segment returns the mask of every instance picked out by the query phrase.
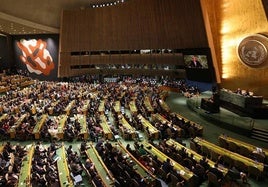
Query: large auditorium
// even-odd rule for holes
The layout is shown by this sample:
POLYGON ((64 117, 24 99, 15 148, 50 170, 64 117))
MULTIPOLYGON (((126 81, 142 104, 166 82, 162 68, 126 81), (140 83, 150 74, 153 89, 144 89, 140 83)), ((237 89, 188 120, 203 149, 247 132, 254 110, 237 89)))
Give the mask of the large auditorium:
POLYGON ((268 13, 268 0, 45 0, 1 0, 0 13, 0 187, 179 187, 261 187, 268 186, 268 13))

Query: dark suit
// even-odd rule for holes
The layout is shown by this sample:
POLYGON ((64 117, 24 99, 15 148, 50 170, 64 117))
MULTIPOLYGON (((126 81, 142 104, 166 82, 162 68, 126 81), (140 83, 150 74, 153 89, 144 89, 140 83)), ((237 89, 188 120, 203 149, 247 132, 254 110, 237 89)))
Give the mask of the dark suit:
POLYGON ((196 60, 197 61, 191 61, 189 65, 189 67, 194 68, 202 68, 203 67, 201 63, 200 62, 196 60))

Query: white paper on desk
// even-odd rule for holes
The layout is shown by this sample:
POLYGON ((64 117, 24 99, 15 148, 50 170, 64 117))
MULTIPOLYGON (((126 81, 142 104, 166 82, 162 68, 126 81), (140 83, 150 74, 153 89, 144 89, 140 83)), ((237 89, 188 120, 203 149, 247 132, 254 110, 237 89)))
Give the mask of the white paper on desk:
POLYGON ((184 175, 185 173, 185 171, 181 170, 180 169, 180 173, 179 171, 180 175, 184 175))

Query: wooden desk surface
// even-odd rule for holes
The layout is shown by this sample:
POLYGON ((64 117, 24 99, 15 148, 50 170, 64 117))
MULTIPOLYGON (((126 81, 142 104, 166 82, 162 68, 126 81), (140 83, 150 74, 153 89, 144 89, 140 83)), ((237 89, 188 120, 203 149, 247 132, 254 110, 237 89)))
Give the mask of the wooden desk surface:
POLYGON ((132 100, 132 102, 131 100, 129 104, 130 110, 132 113, 136 113, 138 111, 135 103, 135 100, 132 100))
MULTIPOLYGON (((228 142, 232 142, 239 146, 240 147, 242 146, 247 148, 248 150, 253 151, 251 152, 258 150, 256 149, 261 147, 258 147, 256 146, 242 141, 228 136, 222 135, 221 136, 220 134, 219 139, 223 139, 227 141, 228 142)), ((267 158, 268 156, 268 149, 262 148, 261 148, 265 155, 267 158)))
POLYGON ((134 127, 131 126, 122 114, 121 116, 121 121, 120 119, 122 126, 123 124, 123 127, 130 131, 130 133, 136 132, 134 128, 134 127))
POLYGON ((58 172, 60 184, 60 186, 67 186, 67 183, 69 187, 73 187, 74 186, 70 176, 70 172, 68 167, 67 162, 65 150, 65 146, 63 145, 62 147, 58 148, 56 152, 59 157, 59 159, 57 161, 58 172))
MULTIPOLYGON (((190 149, 189 149, 186 147, 180 144, 174 140, 172 139, 170 139, 166 141, 167 144, 171 146, 174 146, 176 150, 181 150, 179 149, 185 148, 187 154, 189 155, 193 154, 193 158, 199 163, 201 159, 202 161, 203 156, 190 149)), ((223 167, 219 167, 219 170, 225 175, 227 174, 228 170, 227 168, 223 167)), ((216 163, 211 160, 207 159, 208 163, 211 166, 209 167, 214 167, 215 164, 216 163)))
POLYGON ((22 161, 19 177, 18 183, 18 187, 27 187, 31 186, 31 178, 30 180, 31 173, 32 159, 34 151, 34 146, 32 145, 31 144, 27 151, 28 152, 26 156, 25 155, 22 161))
POLYGON ((66 114, 69 115, 70 115, 71 110, 73 107, 76 101, 74 100, 72 100, 67 106, 65 109, 66 114))
POLYGON ((194 122, 191 121, 191 120, 188 119, 177 113, 176 112, 176 117, 179 119, 184 119, 185 122, 189 122, 191 126, 192 125, 193 125, 193 122, 194 123, 195 127, 199 129, 197 130, 203 131, 203 126, 194 122))
POLYGON ((116 101, 114 104, 114 109, 116 113, 119 113, 121 110, 121 105, 120 101, 116 101))
POLYGON ((120 147, 120 149, 125 156, 129 157, 129 159, 131 159, 135 164, 136 171, 140 174, 145 181, 148 181, 148 183, 153 182, 147 180, 148 176, 149 178, 154 180, 155 179, 157 178, 141 163, 129 152, 127 150, 121 142, 118 142, 118 144, 120 147))
POLYGON ((170 112, 170 108, 169 107, 165 101, 160 99, 159 101, 160 105, 166 112, 170 112))
POLYGON ((262 173, 264 170, 264 165, 263 163, 259 163, 253 160, 236 153, 230 151, 226 149, 220 147, 201 138, 197 137, 194 140, 198 145, 207 147, 210 150, 212 150, 217 153, 221 155, 225 155, 235 160, 238 160, 244 163, 248 166, 252 166, 258 168, 262 173))
POLYGON ((105 185, 107 187, 112 187, 114 183, 114 179, 115 180, 113 176, 104 163, 102 159, 99 155, 97 151, 92 143, 90 143, 90 149, 87 149, 87 156, 91 159, 89 160, 93 161, 98 174, 100 177, 102 181, 105 185))
POLYGON ((43 114, 41 118, 35 126, 33 130, 33 134, 35 134, 40 132, 40 130, 44 124, 48 117, 48 115, 47 114, 43 114))
POLYGON ((144 103, 146 108, 149 112, 153 112, 154 110, 151 104, 150 99, 149 97, 145 97, 144 99, 144 103))
POLYGON ((138 116, 139 120, 140 119, 143 126, 143 129, 147 129, 145 128, 148 127, 148 129, 150 133, 150 134, 155 136, 155 138, 158 138, 159 134, 159 132, 157 128, 155 127, 146 119, 140 114, 138 116))
POLYGON ((179 164, 168 156, 156 148, 152 145, 146 142, 144 142, 144 147, 146 150, 148 152, 153 155, 156 155, 157 157, 161 162, 165 162, 167 159, 168 157, 170 160, 172 164, 173 162, 173 166, 176 171, 179 172, 181 177, 187 181, 191 181, 189 180, 193 177, 193 173, 189 170, 183 166, 179 164), (148 147, 151 147, 149 150, 148 147))
POLYGON ((60 118, 58 127, 58 131, 57 134, 60 139, 63 139, 64 132, 64 128, 66 124, 68 116, 66 115, 61 115, 60 118))
POLYGON ((103 113, 105 108, 104 104, 105 106, 105 101, 103 100, 101 100, 98 108, 98 111, 102 113, 102 111, 103 113))
POLYGON ((85 139, 89 136, 88 134, 88 130, 87 126, 86 117, 85 115, 77 114, 77 117, 81 127, 80 134, 83 134, 85 139))
MULTIPOLYGON (((169 126, 170 127, 172 123, 162 116, 161 114, 157 113, 155 114, 153 114, 151 115, 153 120, 157 120, 160 121, 160 122, 165 124, 169 126)), ((177 125, 173 125, 173 127, 180 135, 182 130, 178 125, 177 127, 177 125)))
POLYGON ((106 116, 102 114, 101 116, 100 114, 100 118, 101 122, 100 125, 102 128, 104 133, 107 137, 108 139, 112 140, 113 138, 113 133, 108 124, 107 119, 106 121, 106 116))

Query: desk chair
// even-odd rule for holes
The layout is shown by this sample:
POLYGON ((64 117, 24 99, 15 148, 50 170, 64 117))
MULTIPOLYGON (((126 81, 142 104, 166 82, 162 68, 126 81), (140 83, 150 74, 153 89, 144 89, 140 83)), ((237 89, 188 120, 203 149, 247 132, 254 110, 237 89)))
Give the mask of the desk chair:
POLYGON ((262 180, 263 175, 262 177, 263 174, 259 169, 253 166, 248 166, 248 177, 254 177, 258 182, 261 178, 262 180))
POLYGON ((210 172, 207 173, 209 184, 213 184, 211 185, 219 187, 221 186, 221 180, 217 178, 217 177, 214 173, 210 172))

